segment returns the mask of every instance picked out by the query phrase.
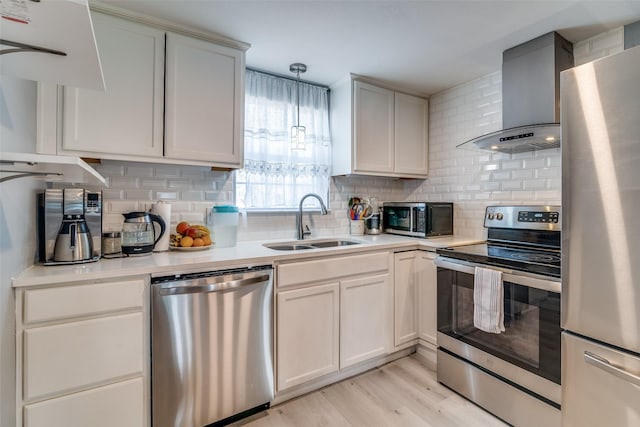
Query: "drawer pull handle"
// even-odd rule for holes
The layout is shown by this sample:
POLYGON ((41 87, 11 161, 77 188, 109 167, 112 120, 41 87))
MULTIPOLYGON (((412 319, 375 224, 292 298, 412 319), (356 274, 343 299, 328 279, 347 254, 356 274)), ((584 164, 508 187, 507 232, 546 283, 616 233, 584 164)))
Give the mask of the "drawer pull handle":
POLYGON ((621 368, 615 366, 607 359, 601 356, 595 354, 588 351, 584 351, 584 358, 585 362, 605 371, 625 381, 629 382, 638 386, 640 386, 640 376, 636 375, 625 370, 621 368))

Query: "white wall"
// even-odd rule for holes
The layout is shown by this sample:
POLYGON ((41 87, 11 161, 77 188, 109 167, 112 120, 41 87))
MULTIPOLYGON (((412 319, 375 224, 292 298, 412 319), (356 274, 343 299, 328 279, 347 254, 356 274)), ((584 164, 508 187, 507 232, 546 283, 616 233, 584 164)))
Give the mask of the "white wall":
MULTIPOLYGON (((15 426, 15 327, 13 293, 11 286, 11 279, 33 264, 36 250, 35 213, 36 205, 35 201, 37 190, 44 188, 44 184, 32 178, 22 178, 0 183, 0 323, 2 327, 0 334, 0 426, 15 426)), ((0 80, 0 149, 4 151, 35 152, 36 115, 36 85, 32 82, 2 76, 0 80)))

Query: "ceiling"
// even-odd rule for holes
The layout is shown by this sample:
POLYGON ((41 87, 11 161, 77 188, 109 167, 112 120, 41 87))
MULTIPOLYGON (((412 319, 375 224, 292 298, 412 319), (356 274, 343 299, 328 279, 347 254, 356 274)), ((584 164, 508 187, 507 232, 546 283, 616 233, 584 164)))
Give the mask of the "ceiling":
POLYGON ((101 0, 102 4, 115 6, 202 30, 214 32, 252 45, 245 58, 248 66, 280 74, 293 76, 288 66, 295 61, 307 64, 308 70, 302 79, 329 85, 353 73, 377 79, 392 86, 426 95, 435 93, 500 69, 503 50, 554 30, 569 40, 575 42, 640 19, 640 0, 627 1, 543 0, 534 1, 504 0, 499 1, 421 0, 415 1, 385 0, 224 0, 101 0))

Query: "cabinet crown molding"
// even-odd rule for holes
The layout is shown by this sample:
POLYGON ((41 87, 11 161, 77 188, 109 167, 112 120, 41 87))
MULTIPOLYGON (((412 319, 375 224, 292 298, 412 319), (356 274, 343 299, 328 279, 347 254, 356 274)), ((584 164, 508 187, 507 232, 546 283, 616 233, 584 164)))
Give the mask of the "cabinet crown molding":
POLYGON ((245 51, 251 47, 251 44, 233 39, 217 33, 198 30, 174 23, 168 20, 156 17, 152 17, 122 8, 110 5, 97 1, 89 0, 89 6, 90 10, 107 14, 149 25, 161 30, 174 32, 212 42, 225 46, 245 51))

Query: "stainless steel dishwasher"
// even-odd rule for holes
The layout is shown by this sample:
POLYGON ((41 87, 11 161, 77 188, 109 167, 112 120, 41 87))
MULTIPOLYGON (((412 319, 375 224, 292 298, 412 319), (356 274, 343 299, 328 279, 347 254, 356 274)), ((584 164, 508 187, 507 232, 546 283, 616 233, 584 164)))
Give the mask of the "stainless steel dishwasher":
POLYGON ((203 427, 214 423, 222 425, 267 408, 274 397, 273 353, 273 282, 271 265, 250 268, 152 277, 152 308, 151 312, 152 348, 152 423, 154 427, 203 427))

